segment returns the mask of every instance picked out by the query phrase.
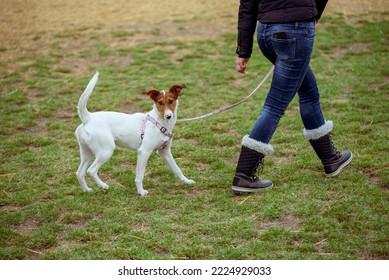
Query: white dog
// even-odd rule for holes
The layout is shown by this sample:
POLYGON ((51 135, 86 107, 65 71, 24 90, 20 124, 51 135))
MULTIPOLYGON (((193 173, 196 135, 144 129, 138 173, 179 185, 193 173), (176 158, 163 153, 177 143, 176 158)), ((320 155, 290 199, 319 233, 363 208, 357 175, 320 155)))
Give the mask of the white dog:
POLYGON ((153 109, 147 113, 126 114, 117 112, 97 112, 91 113, 87 110, 86 105, 97 81, 99 73, 97 72, 88 84, 78 103, 78 114, 82 122, 75 132, 80 148, 80 152, 81 162, 76 174, 79 181, 85 193, 93 190, 86 185, 85 176, 87 171, 97 184, 103 189, 107 189, 110 187, 100 179, 97 174, 100 167, 110 159, 116 146, 125 148, 136 149, 138 153, 136 169, 136 177, 135 181, 138 194, 143 196, 149 192, 143 188, 143 180, 148 159, 153 151, 157 151, 177 177, 185 184, 193 184, 194 181, 186 178, 176 163, 171 153, 172 131, 177 119, 178 98, 185 85, 174 85, 167 91, 163 91, 152 90, 145 92, 154 102, 153 109), (87 168, 95 157, 93 164, 87 168))

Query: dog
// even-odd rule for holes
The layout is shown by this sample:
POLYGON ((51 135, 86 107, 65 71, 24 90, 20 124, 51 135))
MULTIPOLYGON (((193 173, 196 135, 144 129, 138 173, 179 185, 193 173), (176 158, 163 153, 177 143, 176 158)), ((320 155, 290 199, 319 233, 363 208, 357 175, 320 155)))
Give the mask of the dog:
POLYGON ((90 113, 87 109, 87 102, 98 80, 99 73, 97 71, 84 91, 79 100, 77 110, 82 123, 78 127, 75 132, 79 145, 81 162, 76 173, 77 178, 82 188, 86 192, 91 192, 93 191, 87 184, 85 180, 86 171, 102 189, 106 190, 110 187, 98 177, 98 172, 99 168, 110 159, 116 147, 126 148, 137 150, 136 178, 135 182, 138 194, 143 197, 149 193, 143 187, 143 181, 148 160, 153 151, 157 152, 167 164, 175 175, 185 184, 192 184, 195 182, 186 177, 176 163, 171 153, 171 148, 173 135, 172 131, 177 119, 178 99, 183 88, 187 88, 185 84, 171 86, 168 91, 160 91, 153 89, 142 93, 147 95, 153 100, 154 104, 152 110, 147 113, 140 113, 128 114, 117 112, 107 112, 103 111, 90 113), (90 164, 94 158, 94 163, 90 164))

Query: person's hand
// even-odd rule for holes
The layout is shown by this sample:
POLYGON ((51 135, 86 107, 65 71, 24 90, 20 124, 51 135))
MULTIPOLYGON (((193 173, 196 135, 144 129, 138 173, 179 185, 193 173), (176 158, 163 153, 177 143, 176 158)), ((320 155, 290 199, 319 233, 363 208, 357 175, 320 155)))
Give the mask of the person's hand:
POLYGON ((238 57, 235 61, 236 70, 239 72, 244 74, 246 70, 246 66, 250 58, 242 58, 238 57))

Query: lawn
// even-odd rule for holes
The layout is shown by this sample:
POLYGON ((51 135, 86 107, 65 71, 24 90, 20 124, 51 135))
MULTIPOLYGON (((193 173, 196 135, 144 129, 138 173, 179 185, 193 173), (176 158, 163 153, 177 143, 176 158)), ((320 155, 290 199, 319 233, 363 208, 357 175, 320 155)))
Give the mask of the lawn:
MULTIPOLYGON (((296 99, 292 102, 271 142, 276 152, 266 159, 262 177, 273 180, 275 187, 268 191, 245 196, 234 196, 231 187, 242 137, 249 132, 261 109, 269 82, 248 101, 234 109, 201 121, 177 123, 174 132, 173 155, 186 176, 197 181, 194 185, 181 185, 156 153, 150 157, 144 184, 150 195, 143 197, 137 196, 135 182, 136 151, 117 150, 111 160, 100 171, 101 177, 110 184, 110 190, 104 191, 88 180, 95 193, 83 193, 75 175, 79 162, 79 153, 74 131, 80 122, 76 110, 78 98, 97 68, 101 76, 88 104, 89 111, 112 110, 130 113, 151 110, 152 103, 140 93, 151 86, 161 89, 176 83, 186 83, 188 87, 180 99, 179 118, 193 117, 239 101, 257 85, 271 66, 256 50, 245 76, 234 70, 235 33, 215 34, 215 39, 161 40, 161 30, 149 31, 147 40, 126 47, 125 41, 141 37, 142 31, 136 28, 119 28, 108 31, 98 24, 69 29, 65 32, 31 34, 30 39, 40 45, 48 41, 43 51, 31 44, 13 48, 0 46, 0 53, 5 57, 12 53, 14 60, 0 60, 1 125, 0 208, 0 259, 306 259, 389 259, 389 194, 389 116, 389 67, 389 22, 383 19, 376 21, 355 20, 351 23, 340 16, 327 16, 319 24, 311 66, 317 75, 325 117, 334 122, 333 139, 338 149, 350 149, 355 157, 350 166, 337 178, 326 178, 319 160, 304 137, 296 99)), ((171 23, 177 32, 189 32, 187 21, 178 20, 171 23)))

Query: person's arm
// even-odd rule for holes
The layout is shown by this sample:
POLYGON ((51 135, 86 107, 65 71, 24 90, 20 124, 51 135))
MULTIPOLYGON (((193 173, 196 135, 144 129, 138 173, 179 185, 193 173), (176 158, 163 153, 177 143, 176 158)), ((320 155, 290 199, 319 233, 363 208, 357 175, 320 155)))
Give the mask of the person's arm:
POLYGON ((317 8, 318 14, 316 20, 317 22, 321 17, 321 16, 323 13, 325 8, 328 1, 329 0, 315 0, 316 6, 316 10, 317 8))
POLYGON ((237 47, 236 52, 240 58, 250 58, 251 56, 253 44, 253 38, 255 31, 257 23, 258 12, 259 0, 241 0, 240 2, 238 18, 238 26, 237 47))

